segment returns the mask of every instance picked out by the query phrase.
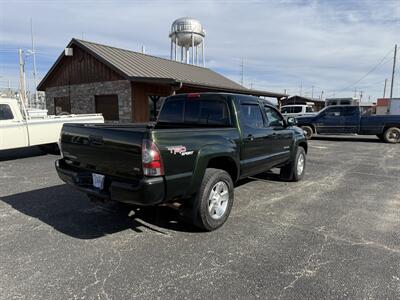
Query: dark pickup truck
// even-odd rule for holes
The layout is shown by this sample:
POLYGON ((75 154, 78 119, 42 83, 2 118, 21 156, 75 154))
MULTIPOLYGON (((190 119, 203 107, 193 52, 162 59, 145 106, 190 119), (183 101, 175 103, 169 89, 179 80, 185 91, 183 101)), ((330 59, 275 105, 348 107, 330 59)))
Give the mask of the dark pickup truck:
POLYGON ((305 172, 307 145, 307 141, 302 130, 294 125, 294 119, 285 120, 279 112, 271 105, 262 104, 258 98, 250 96, 216 93, 196 93, 176 95, 166 98, 156 123, 123 125, 101 124, 65 124, 62 130, 60 144, 62 158, 56 162, 56 168, 61 179, 86 193, 91 197, 128 203, 143 206, 161 204, 173 204, 197 226, 205 230, 214 230, 225 222, 232 207, 234 196, 234 183, 240 179, 263 172, 279 166, 282 179, 290 181, 299 181, 305 172))
POLYGON ((312 138, 316 134, 347 134, 370 135, 375 135, 380 139, 388 143, 400 143, 400 115, 362 115, 360 106, 351 106, 345 105, 343 106, 329 106, 312 116, 303 116, 297 118, 298 126, 303 129, 308 139, 312 138))

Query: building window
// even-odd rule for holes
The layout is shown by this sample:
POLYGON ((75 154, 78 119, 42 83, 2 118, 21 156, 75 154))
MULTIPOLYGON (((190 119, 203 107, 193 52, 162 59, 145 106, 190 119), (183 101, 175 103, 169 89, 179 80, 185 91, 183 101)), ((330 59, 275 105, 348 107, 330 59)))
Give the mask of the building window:
POLYGON ((106 121, 118 121, 119 119, 118 95, 96 95, 95 98, 95 107, 96 113, 101 113, 106 121))
POLYGON ((54 107, 55 109, 54 114, 57 115, 61 115, 70 114, 71 112, 71 108, 70 97, 68 96, 64 97, 54 97, 54 107))

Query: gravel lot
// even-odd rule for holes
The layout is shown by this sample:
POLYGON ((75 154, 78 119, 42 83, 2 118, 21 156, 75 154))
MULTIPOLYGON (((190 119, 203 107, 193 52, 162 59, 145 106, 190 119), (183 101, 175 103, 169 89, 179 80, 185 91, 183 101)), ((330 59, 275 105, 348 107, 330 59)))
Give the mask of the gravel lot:
POLYGON ((235 204, 228 222, 220 229, 211 233, 202 233, 180 221, 175 211, 165 207, 148 208, 129 215, 130 209, 110 204, 97 206, 89 202, 85 195, 62 183, 58 178, 53 166, 56 156, 43 154, 35 149, 0 152, 0 299, 94 299, 215 298, 271 298, 294 299, 354 298, 389 299, 400 298, 400 145, 383 144, 373 137, 321 137, 310 142, 305 180, 298 183, 280 182, 275 174, 264 174, 241 183, 235 190, 235 204))

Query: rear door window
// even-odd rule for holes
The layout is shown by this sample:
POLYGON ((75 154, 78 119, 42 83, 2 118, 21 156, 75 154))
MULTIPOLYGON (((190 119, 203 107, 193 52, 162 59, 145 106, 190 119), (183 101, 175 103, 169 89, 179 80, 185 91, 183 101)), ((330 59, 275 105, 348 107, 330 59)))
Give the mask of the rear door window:
POLYGON ((14 119, 14 117, 10 107, 8 104, 0 104, 0 120, 9 120, 14 119))
POLYGON ((264 120, 262 116, 261 110, 259 105, 255 104, 241 104, 240 107, 241 113, 240 118, 241 116, 241 121, 247 126, 254 128, 263 128, 264 126, 264 120))
POLYGON ((342 112, 343 116, 352 116, 356 114, 356 110, 358 110, 358 107, 354 107, 348 106, 350 107, 344 107, 342 108, 342 112))

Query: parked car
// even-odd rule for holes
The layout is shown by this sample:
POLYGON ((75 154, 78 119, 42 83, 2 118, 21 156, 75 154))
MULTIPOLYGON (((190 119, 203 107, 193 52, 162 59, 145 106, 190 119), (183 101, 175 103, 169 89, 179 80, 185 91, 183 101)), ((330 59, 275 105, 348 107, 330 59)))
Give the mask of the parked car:
POLYGON ((61 179, 86 193, 92 198, 118 201, 144 206, 172 202, 180 207, 180 211, 196 225, 204 230, 213 230, 221 226, 229 216, 234 200, 234 183, 240 179, 263 172, 275 167, 279 167, 282 180, 297 181, 303 178, 306 165, 307 141, 302 130, 294 125, 295 119, 291 117, 286 121, 275 107, 261 104, 258 98, 249 96, 219 93, 196 93, 171 96, 165 100, 156 123, 125 125, 93 125, 65 124, 62 131, 61 140, 62 158, 56 162, 56 168, 61 179))
POLYGON ((61 128, 64 123, 105 123, 101 114, 68 115, 60 116, 44 116, 36 113, 31 117, 24 108, 20 106, 16 99, 8 98, 0 98, 0 150, 18 148, 32 146, 40 146, 42 150, 53 153, 57 151, 57 143, 60 137, 61 128))
POLYGON ((281 112, 283 116, 288 117, 296 117, 304 115, 310 115, 315 114, 313 107, 310 105, 287 105, 281 107, 281 112))
POLYGON ((370 135, 375 135, 380 139, 388 143, 396 143, 400 142, 400 115, 362 115, 360 106, 346 106, 331 106, 327 107, 314 116, 302 117, 297 117, 298 126, 303 129, 308 139, 310 139, 317 134, 347 134, 370 135))

